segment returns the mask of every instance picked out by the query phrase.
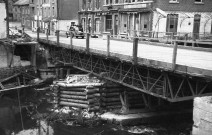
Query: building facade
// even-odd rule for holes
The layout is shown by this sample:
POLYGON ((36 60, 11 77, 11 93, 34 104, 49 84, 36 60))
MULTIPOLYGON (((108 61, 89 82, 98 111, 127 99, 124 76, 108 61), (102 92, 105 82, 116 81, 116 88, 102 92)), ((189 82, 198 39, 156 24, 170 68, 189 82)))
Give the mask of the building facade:
POLYGON ((157 36, 172 35, 183 35, 188 34, 192 37, 195 36, 199 36, 207 34, 211 34, 212 29, 211 25, 212 17, 212 1, 210 0, 147 0, 80 0, 79 22, 82 24, 86 32, 90 32, 94 34, 99 33, 109 32, 113 35, 122 35, 124 34, 130 36, 154 36, 157 32, 157 36))
POLYGON ((19 0, 8 0, 8 4, 9 14, 9 20, 11 21, 15 21, 13 15, 14 15, 13 10, 14 6, 12 5, 19 0))
POLYGON ((94 33, 99 34, 105 31, 103 25, 104 27, 104 16, 102 14, 103 9, 104 1, 100 0, 79 0, 80 3, 78 4, 80 5, 79 8, 79 23, 83 26, 83 30, 86 32, 94 33))
POLYGON ((14 21, 21 22, 21 25, 28 28, 31 28, 31 12, 29 6, 29 0, 20 0, 16 2, 13 5, 13 19, 14 21))
POLYGON ((47 32, 50 34, 54 34, 56 30, 60 30, 67 31, 69 28, 71 24, 78 24, 78 15, 77 13, 79 9, 79 1, 73 0, 31 0, 30 5, 32 10, 34 10, 34 19, 32 22, 32 30, 35 31, 37 30, 37 27, 40 27, 41 32, 47 32))
POLYGON ((210 0, 185 0, 187 1, 181 0, 169 0, 165 1, 161 0, 156 0, 153 11, 153 25, 152 29, 155 31, 163 33, 164 32, 169 33, 173 33, 174 35, 181 36, 188 34, 189 38, 197 38, 212 34, 212 1, 210 0))
POLYGON ((86 32, 90 32, 94 34, 99 33, 109 32, 113 35, 115 35, 126 34, 130 36, 135 34, 135 31, 144 30, 148 31, 151 30, 151 10, 153 1, 147 0, 80 0, 80 8, 79 15, 80 21, 86 31, 86 32))

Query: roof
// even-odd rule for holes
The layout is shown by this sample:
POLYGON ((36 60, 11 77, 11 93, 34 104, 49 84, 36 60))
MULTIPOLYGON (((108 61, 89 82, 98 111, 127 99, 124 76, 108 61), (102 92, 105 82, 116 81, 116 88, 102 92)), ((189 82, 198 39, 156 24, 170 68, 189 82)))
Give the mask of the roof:
POLYGON ((15 5, 19 6, 26 5, 27 5, 31 2, 28 0, 19 0, 12 5, 15 5))

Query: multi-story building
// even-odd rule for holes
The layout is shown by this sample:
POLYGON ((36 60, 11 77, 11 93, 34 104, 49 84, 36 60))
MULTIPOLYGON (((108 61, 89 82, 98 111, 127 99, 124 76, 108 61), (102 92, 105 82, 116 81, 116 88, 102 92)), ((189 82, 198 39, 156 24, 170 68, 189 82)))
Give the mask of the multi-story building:
POLYGON ((32 9, 34 8, 35 13, 34 14, 34 21, 32 22, 33 26, 32 29, 35 30, 36 30, 38 26, 43 32, 48 29, 49 30, 48 33, 53 34, 54 34, 56 30, 62 30, 67 31, 71 24, 78 24, 78 15, 77 13, 79 9, 79 1, 75 0, 31 0, 30 4, 32 9))
POLYGON ((210 0, 165 0, 167 1, 160 0, 156 0, 153 11, 153 25, 152 29, 155 31, 160 32, 170 32, 174 34, 175 35, 183 35, 188 34, 193 38, 198 38, 199 36, 203 36, 207 34, 211 34, 212 32, 212 22, 211 24, 212 18, 212 1, 210 0))
POLYGON ((132 31, 137 30, 151 30, 151 13, 152 9, 151 9, 153 1, 149 0, 95 0, 80 0, 80 9, 79 16, 80 20, 79 20, 84 27, 85 30, 90 32, 93 33, 98 33, 109 32, 113 35, 116 35, 124 33, 128 33, 129 35, 135 33, 132 31))
POLYGON ((82 25, 85 32, 98 33, 103 33, 101 32, 105 31, 103 25, 104 27, 104 16, 102 14, 104 2, 103 0, 79 0, 80 4, 78 5, 80 5, 79 9, 80 9, 78 13, 79 13, 79 23, 82 25))
POLYGON ((14 3, 18 1, 19 0, 8 0, 8 5, 9 19, 11 21, 15 21, 13 17, 14 13, 13 12, 13 7, 14 9, 13 5, 14 3))
POLYGON ((212 17, 212 1, 210 0, 101 0, 80 0, 79 20, 83 26, 85 30, 94 33, 98 33, 109 32, 113 35, 125 34, 129 36, 136 36, 153 35, 151 31, 156 32, 158 36, 171 35, 169 34, 177 35, 181 34, 194 33, 189 36, 196 36, 200 34, 211 33, 212 29, 211 23, 212 17))
POLYGON ((16 21, 21 22, 22 26, 29 28, 31 28, 31 14, 29 6, 29 0, 20 0, 16 2, 13 5, 13 17, 14 21, 16 21))

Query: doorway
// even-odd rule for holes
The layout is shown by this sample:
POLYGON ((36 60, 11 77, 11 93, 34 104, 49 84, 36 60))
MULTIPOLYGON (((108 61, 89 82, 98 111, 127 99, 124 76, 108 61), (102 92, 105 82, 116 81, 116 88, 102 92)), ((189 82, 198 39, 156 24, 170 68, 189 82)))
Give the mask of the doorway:
POLYGON ((194 40, 199 38, 200 22, 201 16, 202 15, 197 14, 194 15, 194 20, 193 33, 193 38, 194 40))
POLYGON ((114 29, 114 35, 118 35, 118 15, 115 15, 115 20, 114 24, 115 22, 114 29))

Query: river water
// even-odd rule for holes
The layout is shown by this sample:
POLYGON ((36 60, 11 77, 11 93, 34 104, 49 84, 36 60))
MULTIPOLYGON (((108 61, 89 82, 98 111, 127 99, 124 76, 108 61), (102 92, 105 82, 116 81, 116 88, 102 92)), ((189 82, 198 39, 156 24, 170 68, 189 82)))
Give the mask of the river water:
POLYGON ((62 114, 56 117, 55 112, 54 105, 49 102, 52 97, 46 96, 46 91, 42 92, 31 89, 21 90, 21 99, 19 100, 17 95, 17 91, 15 90, 11 92, 2 94, 0 101, 0 135, 133 135, 129 131, 136 129, 142 135, 189 135, 190 133, 192 124, 190 120, 183 122, 177 122, 171 121, 163 123, 162 122, 157 124, 151 125, 143 124, 145 125, 122 127, 124 126, 117 125, 110 123, 100 121, 99 123, 94 126, 83 125, 77 124, 73 124, 73 121, 68 121, 62 118, 62 114), (50 119, 50 116, 54 116, 55 117, 50 119))

